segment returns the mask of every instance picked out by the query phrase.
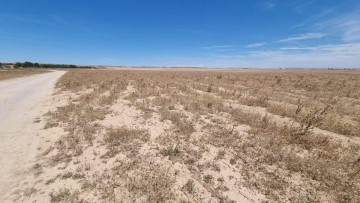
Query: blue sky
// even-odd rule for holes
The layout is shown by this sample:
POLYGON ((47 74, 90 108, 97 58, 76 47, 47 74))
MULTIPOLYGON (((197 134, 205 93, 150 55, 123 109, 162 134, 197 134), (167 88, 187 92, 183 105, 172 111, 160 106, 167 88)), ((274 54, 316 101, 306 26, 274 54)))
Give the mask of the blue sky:
POLYGON ((360 67, 360 0, 186 0, 57 0, 5 0, 0 2, 0 62, 28 61, 46 63, 67 63, 89 65, 173 66, 228 67, 255 67, 259 68, 300 67, 349 68, 360 67))

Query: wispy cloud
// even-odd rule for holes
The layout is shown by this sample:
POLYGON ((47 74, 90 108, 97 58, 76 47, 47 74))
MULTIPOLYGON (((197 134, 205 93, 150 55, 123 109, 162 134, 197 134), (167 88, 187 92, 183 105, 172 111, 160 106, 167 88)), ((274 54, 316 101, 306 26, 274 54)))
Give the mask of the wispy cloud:
MULTIPOLYGON (((359 60, 360 56, 360 11, 358 10, 345 14, 336 9, 329 8, 305 20, 301 23, 292 29, 306 31, 304 32, 299 32, 277 40, 261 42, 245 45, 248 51, 237 50, 233 52, 222 53, 216 52, 211 52, 214 54, 212 59, 204 62, 204 66, 235 67, 246 67, 269 68, 289 67, 298 68, 360 68, 359 60), (262 47, 257 49, 250 48, 262 47)), ((295 9, 301 10, 310 4, 304 4, 299 3, 295 9)), ((222 46, 215 46, 203 47, 207 49, 215 50, 228 45, 222 46)))
POLYGON ((308 7, 315 3, 317 1, 311 1, 307 0, 309 1, 299 0, 295 0, 293 1, 289 1, 289 7, 295 11, 299 13, 305 11, 306 11, 307 7, 308 7))
POLYGON ((339 44, 331 44, 314 46, 304 47, 282 47, 278 49, 282 50, 286 50, 290 51, 295 50, 293 51, 299 50, 310 51, 324 54, 325 53, 330 53, 342 55, 346 54, 347 55, 351 55, 360 57, 360 43, 343 43, 339 44))
POLYGON ((267 44, 268 43, 263 42, 261 43, 256 43, 247 45, 248 48, 254 48, 263 46, 267 44))
MULTIPOLYGON (((332 44, 304 47, 294 47, 274 48, 269 50, 240 52, 236 52, 232 54, 223 54, 215 53, 211 56, 203 56, 199 57, 193 56, 189 56, 164 58, 160 58, 150 64, 166 66, 176 66, 211 67, 242 67, 265 68, 315 68, 360 68, 358 61, 360 54, 360 43, 355 44, 353 43, 344 43, 342 44, 332 44)), ((149 61, 147 58, 141 65, 149 65, 149 61)))
POLYGON ((71 23, 70 21, 66 20, 61 16, 57 15, 51 15, 52 20, 57 23, 65 25, 70 25, 71 23))
POLYGON ((205 49, 217 49, 226 48, 230 48, 234 46, 232 45, 217 45, 215 46, 206 46, 202 48, 205 49))
POLYGON ((68 26, 72 25, 76 25, 76 23, 72 21, 67 20, 61 16, 59 15, 53 15, 45 16, 43 17, 47 19, 46 20, 29 16, 12 15, 5 13, 0 13, 0 17, 1 19, 5 19, 9 21, 17 22, 27 24, 31 24, 43 26, 46 25, 54 26, 63 25, 68 26))
POLYGON ((315 31, 320 32, 324 32, 336 37, 344 42, 360 42, 360 10, 358 9, 345 13, 341 13, 335 8, 327 8, 315 15, 311 16, 299 23, 293 26, 293 28, 297 28, 317 30, 315 31))
MULTIPOLYGON (((322 33, 304 33, 306 34, 301 34, 290 36, 286 38, 282 39, 272 42, 263 42, 250 44, 245 47, 249 48, 253 48, 260 47, 271 44, 288 42, 292 42, 306 40, 316 39, 320 39, 326 36, 326 34, 322 33)), ((289 48, 288 46, 289 50, 291 47, 289 48)), ((292 48, 294 48, 293 46, 292 48)), ((285 48, 286 50, 286 47, 285 48)))
POLYGON ((310 27, 314 25, 314 24, 319 22, 320 21, 324 21, 322 20, 327 19, 336 14, 336 9, 332 8, 328 8, 314 15, 309 16, 308 18, 303 20, 303 21, 292 26, 292 28, 299 28, 310 27))
POLYGON ((0 13, 0 17, 6 19, 10 20, 15 21, 26 23, 39 24, 45 25, 49 25, 54 24, 51 22, 35 18, 19 16, 6 14, 7 13, 0 13))
POLYGON ((317 50, 317 47, 281 47, 278 49, 283 50, 317 50))
POLYGON ((360 40, 360 13, 359 11, 351 13, 342 15, 331 18, 323 19, 316 23, 315 23, 314 27, 317 29, 321 30, 325 30, 327 31, 341 36, 342 40, 346 42, 359 42, 360 40))
POLYGON ((295 36, 291 36, 287 38, 276 41, 278 42, 285 42, 298 41, 303 40, 320 39, 327 35, 323 33, 306 33, 304 34, 300 34, 295 36))
POLYGON ((224 63, 232 66, 243 67, 277 68, 282 67, 316 68, 360 68, 358 61, 360 54, 360 43, 344 43, 342 44, 335 44, 321 45, 309 47, 287 47, 265 51, 253 51, 241 54, 231 55, 221 55, 215 56, 219 59, 217 63, 224 63))
POLYGON ((272 9, 277 5, 273 2, 266 2, 261 5, 264 10, 271 10, 272 9))

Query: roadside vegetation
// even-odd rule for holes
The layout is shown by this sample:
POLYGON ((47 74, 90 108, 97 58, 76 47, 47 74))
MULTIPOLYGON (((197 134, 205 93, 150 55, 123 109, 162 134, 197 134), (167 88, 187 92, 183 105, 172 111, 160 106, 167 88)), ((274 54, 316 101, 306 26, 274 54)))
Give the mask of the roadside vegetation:
POLYGON ((96 67, 90 66, 83 66, 68 64, 48 64, 34 63, 26 61, 25 62, 7 63, 0 63, 0 81, 3 80, 20 77, 43 73, 47 72, 46 68, 47 69, 93 69, 96 67))
POLYGON ((58 81, 56 97, 59 107, 47 114, 46 130, 59 130, 63 133, 47 149, 43 149, 34 177, 34 185, 29 186, 33 192, 28 199, 48 198, 52 202, 244 202, 357 202, 360 197, 360 71, 322 70, 235 70, 231 71, 207 70, 73 70, 68 72, 58 81))
POLYGON ((33 70, 35 69, 27 70, 4 70, 0 69, 0 81, 9 79, 21 77, 28 76, 36 74, 45 73, 48 71, 44 70, 33 70))

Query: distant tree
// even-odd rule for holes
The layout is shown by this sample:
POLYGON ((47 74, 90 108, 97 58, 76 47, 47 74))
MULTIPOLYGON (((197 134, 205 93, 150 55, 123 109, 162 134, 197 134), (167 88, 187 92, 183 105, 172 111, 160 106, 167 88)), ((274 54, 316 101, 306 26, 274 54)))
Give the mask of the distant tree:
POLYGON ((39 63, 35 63, 34 62, 33 67, 38 68, 40 68, 40 64, 39 63))
POLYGON ((0 68, 2 68, 2 63, 0 61, 0 68))
POLYGON ((24 68, 27 68, 35 66, 33 64, 33 63, 26 61, 22 64, 24 68))
POLYGON ((14 68, 21 68, 22 67, 22 63, 18 62, 16 64, 15 62, 14 68))
POLYGON ((77 66, 75 65, 69 65, 69 68, 77 68, 77 66))

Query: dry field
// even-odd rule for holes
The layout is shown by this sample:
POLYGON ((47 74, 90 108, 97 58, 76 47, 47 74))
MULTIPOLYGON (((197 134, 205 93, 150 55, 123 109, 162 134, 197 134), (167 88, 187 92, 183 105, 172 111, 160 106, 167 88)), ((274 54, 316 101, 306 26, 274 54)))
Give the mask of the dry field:
POLYGON ((47 70, 39 70, 35 69, 25 70, 1 70, 0 68, 0 81, 8 79, 16 78, 21 77, 28 76, 32 75, 37 74, 48 72, 47 70))
POLYGON ((272 70, 70 70, 57 82, 57 92, 53 97, 57 107, 47 113, 44 123, 44 132, 39 133, 44 139, 37 162, 31 170, 34 175, 23 183, 24 188, 17 190, 15 200, 31 202, 35 200, 44 200, 52 202, 358 202, 360 198, 360 71, 272 70))

